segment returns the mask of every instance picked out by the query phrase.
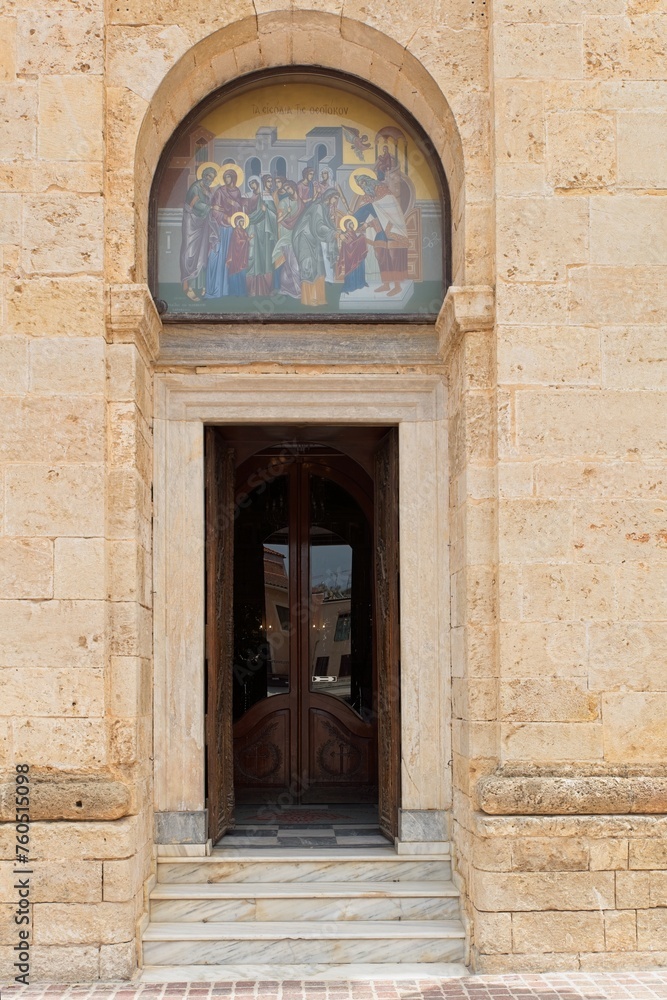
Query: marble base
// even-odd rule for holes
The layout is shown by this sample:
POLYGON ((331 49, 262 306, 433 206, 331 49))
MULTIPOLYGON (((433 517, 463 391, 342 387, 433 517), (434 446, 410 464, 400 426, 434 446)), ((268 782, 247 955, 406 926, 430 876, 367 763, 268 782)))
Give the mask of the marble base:
POLYGON ((159 845, 206 845, 208 838, 208 819, 207 810, 199 810, 201 811, 155 812, 154 819, 155 843, 159 845))
POLYGON ((448 813, 444 810, 415 810, 399 809, 399 842, 436 842, 440 843, 448 841, 449 837, 448 824, 448 813))
POLYGON ((156 844, 157 857, 201 857, 210 856, 212 852, 212 842, 210 839, 204 844, 156 844))
POLYGON ((376 964, 360 963, 331 965, 327 964, 285 965, 253 964, 214 966, 164 966, 144 967, 134 981, 140 983, 262 981, 282 982, 289 981, 393 981, 459 978, 470 975, 463 963, 407 963, 376 964))
POLYGON ((269 848, 270 857, 265 859, 257 858, 258 850, 243 858, 218 858, 215 853, 210 857, 198 860, 158 858, 158 882, 172 884, 239 882, 257 884, 263 881, 280 882, 377 881, 438 881, 451 879, 451 866, 448 856, 441 860, 433 856, 415 859, 411 856, 397 856, 393 851, 389 857, 381 857, 372 861, 351 858, 342 860, 329 857, 318 859, 302 855, 292 858, 278 857, 269 848))
POLYGON ((442 920, 459 918, 459 894, 451 882, 332 882, 312 884, 308 883, 261 883, 251 887, 246 883, 197 884, 193 885, 159 884, 150 895, 150 915, 152 923, 249 921, 332 920, 442 920))
POLYGON ((143 960, 146 965, 174 964, 230 964, 261 961, 267 963, 329 963, 382 962, 391 957, 394 962, 462 962, 465 945, 463 928, 458 920, 416 921, 292 921, 151 924, 143 937, 143 960))
POLYGON ((398 294, 390 296, 386 293, 377 293, 375 289, 382 286, 377 284, 348 293, 341 293, 339 307, 341 311, 376 312, 392 312, 401 311, 407 304, 414 294, 414 281, 402 281, 401 290, 398 294))
POLYGON ((449 842, 403 842, 396 840, 396 851, 398 855, 416 855, 442 859, 449 859, 450 846, 449 842))

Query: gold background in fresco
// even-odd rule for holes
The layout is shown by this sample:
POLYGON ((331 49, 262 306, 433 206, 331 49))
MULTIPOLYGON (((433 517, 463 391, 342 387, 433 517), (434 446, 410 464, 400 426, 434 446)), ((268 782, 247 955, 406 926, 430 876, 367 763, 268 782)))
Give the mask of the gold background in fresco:
MULTIPOLYGON (((278 129, 278 138, 302 140, 311 128, 345 126, 359 129, 361 135, 367 134, 372 148, 365 150, 363 162, 356 154, 347 138, 343 142, 343 163, 372 166, 375 162, 375 135, 384 126, 392 125, 400 129, 408 140, 408 175, 414 184, 417 199, 439 201, 438 185, 421 152, 403 126, 389 114, 358 95, 329 85, 296 83, 277 83, 263 86, 223 102, 197 123, 224 139, 252 139, 259 127, 273 127, 278 129), (326 108, 332 110, 317 113, 317 108, 326 108), (340 108, 347 109, 347 114, 337 113, 340 108)), ((400 140, 398 151, 399 166, 404 167, 404 143, 400 140)), ((396 153, 392 141, 387 143, 391 154, 396 153)), ((299 182, 300 177, 290 178, 299 182)), ((378 152, 382 153, 382 142, 378 152)))

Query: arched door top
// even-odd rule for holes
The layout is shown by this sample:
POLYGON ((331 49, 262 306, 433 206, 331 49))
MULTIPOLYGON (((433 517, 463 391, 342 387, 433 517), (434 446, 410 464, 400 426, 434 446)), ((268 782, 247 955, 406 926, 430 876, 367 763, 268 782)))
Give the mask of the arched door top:
POLYGON ((378 89, 353 77, 320 69, 294 67, 251 74, 211 94, 184 119, 165 148, 154 178, 149 229, 151 290, 163 309, 163 321, 336 321, 429 322, 436 318, 451 279, 450 199, 445 175, 432 143, 412 116, 378 89))

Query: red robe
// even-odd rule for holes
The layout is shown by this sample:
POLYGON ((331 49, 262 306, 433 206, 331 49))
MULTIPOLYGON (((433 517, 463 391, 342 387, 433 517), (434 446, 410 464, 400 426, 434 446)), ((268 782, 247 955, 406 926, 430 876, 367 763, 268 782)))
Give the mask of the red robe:
POLYGON ((228 272, 231 276, 247 269, 249 262, 249 258, 250 238, 248 234, 243 228, 235 227, 231 235, 230 244, 227 260, 228 272))

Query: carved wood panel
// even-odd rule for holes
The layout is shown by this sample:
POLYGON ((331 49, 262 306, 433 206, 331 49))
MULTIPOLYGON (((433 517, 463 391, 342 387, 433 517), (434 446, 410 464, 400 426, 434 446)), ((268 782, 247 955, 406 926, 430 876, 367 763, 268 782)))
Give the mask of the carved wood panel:
POLYGON ((398 429, 393 427, 377 448, 375 470, 375 539, 376 561, 376 633, 378 648, 378 750, 379 816, 381 830, 392 839, 398 834, 398 806, 400 795, 400 675, 399 600, 398 447, 398 429))
POLYGON ((309 763, 311 780, 339 787, 344 786, 353 791, 359 787, 375 783, 373 726, 365 726, 367 734, 361 735, 352 731, 340 719, 325 711, 311 708, 309 715, 309 763))
POLYGON ((289 746, 289 709, 283 709, 272 713, 261 719, 254 725, 249 726, 246 718, 234 727, 234 767, 235 781, 246 789, 251 787, 272 788, 278 790, 286 788, 289 784, 289 763, 290 759, 289 746))
POLYGON ((233 577, 233 506, 235 475, 234 450, 221 439, 215 427, 207 427, 205 431, 206 547, 207 594, 206 599, 206 713, 205 724, 209 834, 215 844, 233 823, 234 801, 232 719, 233 604, 232 599, 233 577))

